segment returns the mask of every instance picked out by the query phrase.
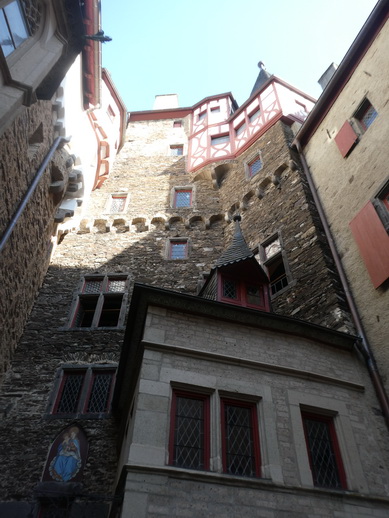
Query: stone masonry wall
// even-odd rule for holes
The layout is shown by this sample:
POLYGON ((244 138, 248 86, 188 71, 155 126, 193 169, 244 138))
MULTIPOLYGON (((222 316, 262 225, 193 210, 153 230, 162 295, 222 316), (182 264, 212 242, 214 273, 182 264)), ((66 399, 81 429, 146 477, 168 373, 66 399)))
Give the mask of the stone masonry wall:
MULTIPOLYGON (((290 288, 273 300, 273 308, 277 312, 337 328, 342 327, 346 320, 343 310, 339 310, 338 294, 325 262, 308 200, 298 171, 289 167, 290 156, 287 129, 280 122, 238 159, 229 163, 230 169, 219 189, 213 188, 211 167, 188 175, 185 156, 170 156, 170 145, 186 144, 187 119, 183 129, 173 129, 173 120, 130 123, 125 144, 118 157, 110 176, 100 189, 93 192, 90 199, 89 216, 76 231, 63 235, 56 249, 48 272, 6 378, 0 398, 0 406, 3 416, 0 426, 3 448, 15 468, 12 472, 0 475, 0 487, 6 501, 32 500, 34 487, 40 480, 49 446, 63 428, 75 422, 83 428, 89 441, 89 456, 83 479, 85 493, 109 498, 112 494, 117 461, 117 423, 113 417, 101 419, 62 419, 49 415, 55 376, 61 365, 112 364, 118 361, 124 329, 69 330, 70 312, 81 277, 87 274, 121 273, 129 276, 131 283, 135 281, 196 295, 202 274, 209 272, 213 264, 230 242, 232 229, 229 218, 238 207, 242 214, 242 229, 249 245, 253 247, 276 232, 281 231, 293 279, 290 288), (262 153, 265 168, 251 180, 244 179, 243 162, 258 148, 262 153), (193 207, 174 209, 171 204, 173 188, 190 186, 193 190, 193 207), (187 238, 189 253, 187 259, 171 260, 167 255, 169 239, 187 238), (126 208, 122 213, 111 213, 109 207, 111 196, 116 193, 127 193, 129 198, 126 208), (276 185, 270 180, 276 170, 280 183, 276 185), (263 196, 247 195, 258 188, 263 196)), ((54 206, 43 188, 40 194, 46 204, 45 215, 32 213, 28 217, 50 236, 49 223, 54 206)), ((27 273, 29 281, 36 290, 44 271, 42 253, 27 273)), ((36 244, 35 225, 30 225, 25 240, 27 245, 33 237, 36 244)), ((25 270, 30 265, 24 252, 25 270)))
MULTIPOLYGON (((58 200, 48 192, 51 181, 51 168, 54 164, 57 171, 65 172, 68 155, 64 150, 59 150, 55 154, 51 162, 14 229, 12 234, 1 254, 0 263, 0 287, 1 292, 0 319, 0 378, 9 365, 10 359, 22 332, 47 269, 51 247, 51 238, 54 226, 54 214, 58 200)), ((52 122, 52 102, 39 102, 24 110, 7 131, 0 138, 0 236, 4 232, 54 140, 52 122)))

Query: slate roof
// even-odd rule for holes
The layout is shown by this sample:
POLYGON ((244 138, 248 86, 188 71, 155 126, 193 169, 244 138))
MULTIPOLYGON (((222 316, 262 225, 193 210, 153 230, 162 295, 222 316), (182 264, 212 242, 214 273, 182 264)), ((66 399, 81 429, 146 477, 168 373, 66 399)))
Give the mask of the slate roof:
POLYGON ((260 61, 258 64, 260 71, 257 78, 253 88, 251 92, 250 97, 259 89, 260 89, 265 82, 272 76, 268 73, 265 68, 263 62, 260 61))
POLYGON ((213 267, 213 269, 217 268, 238 262, 255 256, 248 246, 243 236, 240 226, 241 216, 239 215, 234 215, 235 228, 234 235, 231 244, 222 254, 219 258, 216 263, 213 267))

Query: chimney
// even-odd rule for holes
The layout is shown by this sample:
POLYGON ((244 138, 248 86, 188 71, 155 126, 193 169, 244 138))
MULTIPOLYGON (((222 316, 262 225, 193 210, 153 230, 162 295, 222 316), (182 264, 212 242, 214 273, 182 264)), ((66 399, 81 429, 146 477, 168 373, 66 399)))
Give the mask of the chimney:
POLYGON ((165 94, 163 95, 157 95, 156 94, 153 108, 154 110, 171 109, 178 108, 179 106, 178 99, 178 95, 176 94, 165 94))
POLYGON ((319 79, 318 82, 322 88, 323 91, 331 79, 335 72, 338 67, 339 66, 334 63, 332 63, 323 74, 319 79))

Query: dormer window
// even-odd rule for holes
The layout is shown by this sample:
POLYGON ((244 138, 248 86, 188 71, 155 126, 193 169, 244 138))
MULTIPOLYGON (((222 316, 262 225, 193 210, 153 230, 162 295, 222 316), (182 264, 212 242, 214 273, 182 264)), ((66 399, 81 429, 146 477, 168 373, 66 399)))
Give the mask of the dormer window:
POLYGON ((267 297, 265 297, 264 286, 250 281, 228 277, 221 275, 219 279, 219 299, 221 302, 225 302, 245 307, 258 309, 268 311, 267 297))

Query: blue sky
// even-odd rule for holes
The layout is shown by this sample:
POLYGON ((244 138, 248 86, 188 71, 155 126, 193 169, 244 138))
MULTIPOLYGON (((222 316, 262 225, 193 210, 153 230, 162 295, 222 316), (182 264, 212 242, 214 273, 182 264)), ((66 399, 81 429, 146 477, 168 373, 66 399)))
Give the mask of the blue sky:
POLYGON ((231 91, 240 106, 248 98, 258 73, 257 62, 263 61, 268 71, 317 99, 321 91, 317 80, 332 62, 339 63, 374 7, 376 0, 194 0, 102 0, 102 29, 114 40, 103 45, 103 64, 109 71, 129 111, 152 109, 156 94, 178 93, 180 106, 191 106, 205 97, 231 91))

